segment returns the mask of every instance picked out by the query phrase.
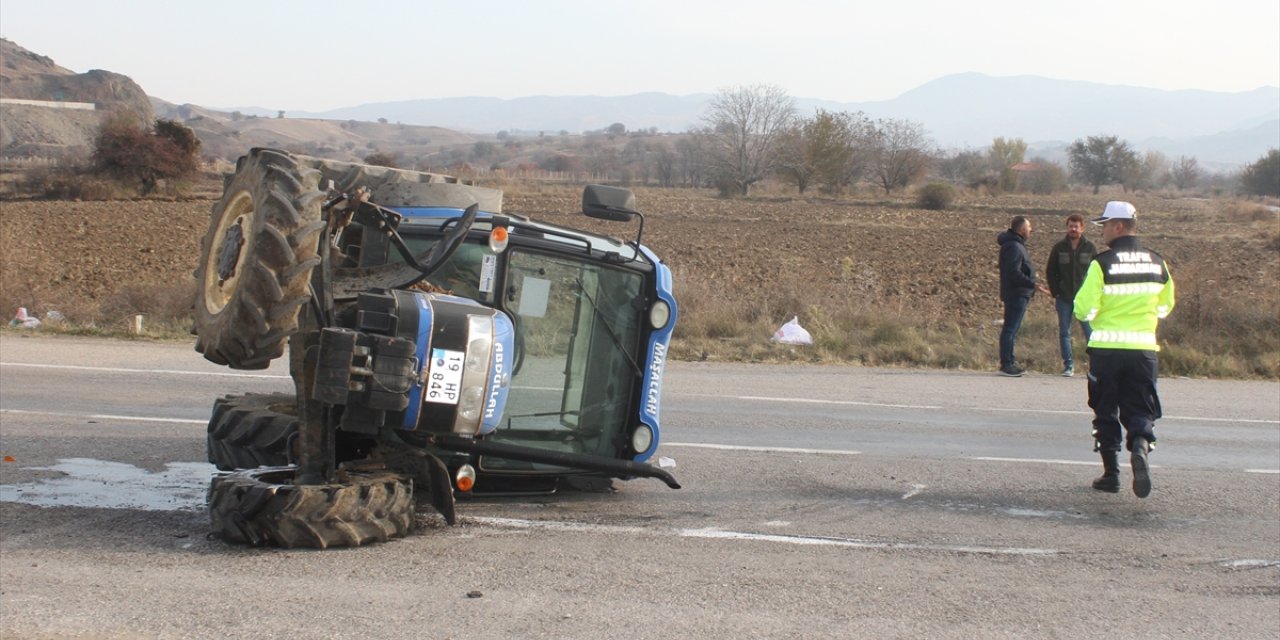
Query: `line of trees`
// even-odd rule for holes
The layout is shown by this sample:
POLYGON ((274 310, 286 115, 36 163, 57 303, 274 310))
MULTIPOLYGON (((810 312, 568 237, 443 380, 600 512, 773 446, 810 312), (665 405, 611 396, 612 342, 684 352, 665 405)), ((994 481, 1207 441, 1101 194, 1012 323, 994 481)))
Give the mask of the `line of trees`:
MULTIPOLYGON (((890 194, 919 183, 926 178, 989 191, 1052 193, 1065 189, 1071 181, 1091 187, 1096 194, 1103 186, 1120 185, 1127 191, 1161 188, 1191 189, 1213 179, 1219 187, 1233 188, 1229 176, 1209 175, 1192 156, 1171 159, 1158 152, 1140 153, 1116 135, 1091 136, 1074 141, 1066 150, 1066 167, 1042 157, 1027 158, 1028 144, 1020 138, 996 137, 989 148, 940 151, 920 123, 905 119, 872 119, 864 113, 837 112, 818 109, 810 117, 799 114, 794 100, 776 85, 753 85, 723 89, 712 98, 699 126, 675 137, 661 135, 653 128, 631 131, 621 122, 571 139, 565 130, 557 138, 543 134, 534 139, 500 134, 497 141, 478 140, 468 149, 455 149, 432 160, 435 167, 510 166, 519 169, 615 176, 618 181, 664 186, 715 187, 724 195, 748 195, 762 180, 775 179, 795 187, 800 195, 815 187, 823 193, 838 193, 867 184, 890 194), (510 164, 512 157, 533 157, 518 165, 510 164), (625 135, 627 141, 619 148, 615 140, 625 135)), ((1260 169, 1254 179, 1241 182, 1246 193, 1266 194, 1269 173, 1260 169)))
POLYGON ((700 150, 706 174, 724 193, 748 194, 751 186, 773 175, 795 186, 801 195, 813 185, 826 192, 838 192, 865 179, 889 193, 907 186, 920 179, 928 169, 934 146, 919 123, 898 119, 870 119, 866 114, 817 110, 812 117, 799 117, 793 99, 775 85, 759 85, 722 90, 712 99, 702 127, 691 134, 700 150))

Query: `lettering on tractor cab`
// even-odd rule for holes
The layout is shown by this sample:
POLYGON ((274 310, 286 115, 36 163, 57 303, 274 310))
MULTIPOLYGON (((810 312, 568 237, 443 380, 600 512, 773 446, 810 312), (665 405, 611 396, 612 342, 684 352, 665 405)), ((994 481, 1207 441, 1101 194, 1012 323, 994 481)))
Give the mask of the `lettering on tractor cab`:
POLYGON ((666 346, 658 342, 654 347, 653 357, 650 366, 651 375, 646 396, 646 411, 652 415, 657 415, 659 408, 660 390, 665 360, 666 346))
POLYGON ((494 343, 494 371, 492 379, 491 390, 486 404, 485 413, 485 419, 492 418, 499 409, 499 404, 498 400, 504 378, 504 359, 503 346, 501 342, 494 343))

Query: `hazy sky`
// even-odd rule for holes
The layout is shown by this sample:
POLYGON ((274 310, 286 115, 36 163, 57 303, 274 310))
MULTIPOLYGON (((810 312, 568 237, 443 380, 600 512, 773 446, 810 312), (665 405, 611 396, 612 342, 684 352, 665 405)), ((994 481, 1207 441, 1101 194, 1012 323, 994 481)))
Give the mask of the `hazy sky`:
POLYGON ((974 71, 996 76, 1027 75, 1157 88, 1238 91, 1280 85, 1280 0, 880 0, 865 2, 826 0, 648 0, 641 2, 598 0, 397 1, 259 0, 1 0, 0 35, 77 73, 97 68, 129 75, 150 95, 179 104, 317 111, 371 102, 462 96, 619 95, 650 91, 678 94, 707 93, 735 85, 776 84, 793 96, 844 101, 885 100, 947 74, 974 71))

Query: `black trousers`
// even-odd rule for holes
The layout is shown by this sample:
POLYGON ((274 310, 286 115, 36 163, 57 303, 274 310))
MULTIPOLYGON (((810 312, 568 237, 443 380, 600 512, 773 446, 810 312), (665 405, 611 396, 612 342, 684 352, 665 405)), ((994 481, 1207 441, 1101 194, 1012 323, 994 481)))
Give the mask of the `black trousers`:
POLYGON ((1141 436, 1152 442, 1156 439, 1153 429, 1155 420, 1161 417, 1161 406, 1157 392, 1158 360, 1155 351, 1091 348, 1088 381, 1089 406, 1096 413, 1093 421, 1094 435, 1101 451, 1120 451, 1123 443, 1131 447, 1133 438, 1141 436), (1122 426, 1128 436, 1123 438, 1122 426))

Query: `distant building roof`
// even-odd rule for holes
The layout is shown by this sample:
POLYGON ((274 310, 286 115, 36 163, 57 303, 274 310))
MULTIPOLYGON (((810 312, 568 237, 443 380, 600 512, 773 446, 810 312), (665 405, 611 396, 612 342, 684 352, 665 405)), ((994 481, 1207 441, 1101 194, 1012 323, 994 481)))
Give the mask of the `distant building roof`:
POLYGON ((1010 167, 1010 170, 1017 172, 1037 171, 1041 168, 1039 164, 1023 162, 1014 165, 1010 167))

